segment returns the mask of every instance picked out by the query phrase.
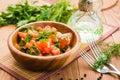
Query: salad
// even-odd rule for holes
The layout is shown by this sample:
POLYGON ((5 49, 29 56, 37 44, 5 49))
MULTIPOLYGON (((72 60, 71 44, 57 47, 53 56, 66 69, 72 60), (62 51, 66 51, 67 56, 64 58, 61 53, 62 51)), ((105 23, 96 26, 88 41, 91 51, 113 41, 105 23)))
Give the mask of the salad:
POLYGON ((18 42, 13 45, 19 50, 27 54, 42 56, 53 56, 57 55, 62 54, 70 50, 71 46, 70 48, 70 44, 72 39, 72 33, 64 33, 64 34, 60 32, 54 27, 47 25, 48 26, 40 27, 36 27, 36 28, 32 26, 31 26, 27 28, 21 28, 17 33, 18 42))

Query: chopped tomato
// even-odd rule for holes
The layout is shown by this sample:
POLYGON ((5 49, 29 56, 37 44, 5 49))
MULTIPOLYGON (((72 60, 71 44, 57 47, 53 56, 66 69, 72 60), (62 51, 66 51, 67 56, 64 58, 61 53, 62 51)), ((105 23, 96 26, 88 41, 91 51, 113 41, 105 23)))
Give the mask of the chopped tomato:
POLYGON ((64 33, 66 34, 62 34, 60 38, 60 48, 64 49, 62 48, 64 48, 71 43, 72 37, 72 33, 64 33))
POLYGON ((60 39, 60 48, 63 48, 61 49, 65 48, 68 44, 68 40, 64 39, 60 39))
POLYGON ((43 53, 50 53, 50 42, 42 42, 38 41, 37 43, 36 41, 36 44, 39 50, 43 53))
POLYGON ((27 34, 27 33, 22 32, 18 32, 19 37, 24 38, 26 38, 27 34))
POLYGON ((46 54, 50 54, 51 51, 50 48, 44 48, 44 50, 46 54))
POLYGON ((51 47, 51 51, 52 55, 59 55, 60 53, 60 49, 56 47, 53 45, 51 47))

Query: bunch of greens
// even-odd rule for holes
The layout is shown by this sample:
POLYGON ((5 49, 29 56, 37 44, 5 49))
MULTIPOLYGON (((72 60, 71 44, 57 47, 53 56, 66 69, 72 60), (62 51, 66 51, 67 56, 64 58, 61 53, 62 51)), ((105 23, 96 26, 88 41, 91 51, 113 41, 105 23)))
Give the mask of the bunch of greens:
POLYGON ((60 22, 67 23, 68 20, 74 11, 76 11, 76 9, 71 6, 69 2, 67 2, 64 0, 58 0, 58 2, 54 4, 53 4, 50 6, 45 5, 41 6, 33 6, 29 5, 28 1, 27 0, 22 4, 20 4, 12 5, 8 7, 6 12, 2 12, 0 16, 0 26, 3 26, 11 24, 17 24, 18 27, 31 22, 40 21, 47 21, 47 20, 60 22))
POLYGON ((120 44, 118 44, 114 43, 111 47, 109 44, 103 46, 107 46, 107 49, 105 49, 101 52, 104 53, 99 57, 98 58, 96 62, 94 64, 94 68, 95 70, 99 68, 101 68, 106 64, 110 62, 111 57, 115 56, 119 56, 120 54, 120 44))

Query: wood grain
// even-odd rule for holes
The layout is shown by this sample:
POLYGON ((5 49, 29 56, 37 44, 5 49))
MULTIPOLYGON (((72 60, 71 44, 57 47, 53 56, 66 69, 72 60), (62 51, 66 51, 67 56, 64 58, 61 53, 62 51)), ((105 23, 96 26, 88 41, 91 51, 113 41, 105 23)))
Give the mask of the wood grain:
MULTIPOLYGON (((79 58, 79 59, 65 68, 61 71, 57 73, 56 74, 51 76, 47 79, 45 80, 59 80, 63 78, 63 80, 67 80, 71 79, 73 80, 83 78, 84 74, 88 74, 87 75, 84 79, 85 80, 97 80, 97 79, 100 75, 100 73, 98 73, 92 70, 85 61, 81 58, 79 58)), ((115 25, 113 26, 118 26, 120 27, 120 0, 118 0, 118 2, 115 6, 110 9, 103 11, 101 17, 102 21, 108 24, 115 25)), ((8 27, 0 28, 0 36, 4 37, 4 40, 1 40, 0 38, 0 43, 1 45, 0 50, 1 54, 0 55, 4 55, 9 52, 8 48, 5 46, 7 45, 5 41, 6 39, 7 41, 7 35, 8 37, 7 33, 9 32, 9 33, 12 32, 14 30, 14 26, 12 29, 10 26, 6 26, 8 27), (8 31, 10 30, 10 32, 8 31)), ((109 43, 107 42, 111 42, 120 43, 120 30, 111 35, 112 36, 108 38, 103 42, 109 43)), ((0 5, 1 3, 0 8, 1 6, 0 11, 4 11, 8 5, 12 3, 13 4, 14 4, 18 1, 16 0, 0 0, 0 5)), ((14 78, 5 72, 1 70, 0 71, 0 80, 15 80, 15 78, 14 78)), ((104 74, 102 78, 102 80, 120 80, 118 76, 114 75, 106 74, 104 74)), ((111 59, 111 63, 113 63, 120 71, 120 57, 114 57, 111 59)), ((71 0, 73 1, 75 0, 71 0)))
POLYGON ((119 0, 102 0, 103 2, 102 10, 105 10, 110 9, 116 5, 119 0))

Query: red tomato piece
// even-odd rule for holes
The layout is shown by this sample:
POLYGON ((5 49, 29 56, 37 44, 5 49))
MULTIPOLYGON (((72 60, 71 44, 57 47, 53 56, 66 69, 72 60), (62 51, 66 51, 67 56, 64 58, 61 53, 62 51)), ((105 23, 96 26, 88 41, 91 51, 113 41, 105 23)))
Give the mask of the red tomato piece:
POLYGON ((50 48, 44 48, 44 50, 46 54, 50 54, 51 52, 50 48))
POLYGON ((67 44, 68 46, 68 40, 64 39, 61 39, 60 42, 60 48, 62 48, 62 49, 66 47, 67 44))
POLYGON ((36 42, 36 44, 39 50, 44 54, 49 54, 50 52, 50 42, 38 42, 40 41, 36 42))

